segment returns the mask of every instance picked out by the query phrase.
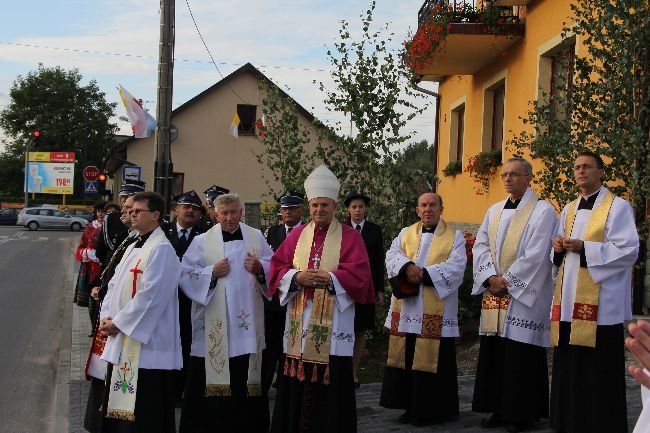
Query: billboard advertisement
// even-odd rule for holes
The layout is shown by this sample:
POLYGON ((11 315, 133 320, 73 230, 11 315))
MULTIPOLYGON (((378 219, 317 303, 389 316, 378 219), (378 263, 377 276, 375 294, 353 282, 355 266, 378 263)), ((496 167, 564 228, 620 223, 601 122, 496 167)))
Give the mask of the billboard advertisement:
POLYGON ((27 192, 32 193, 65 194, 73 194, 74 190, 74 152, 30 152, 27 170, 27 192))

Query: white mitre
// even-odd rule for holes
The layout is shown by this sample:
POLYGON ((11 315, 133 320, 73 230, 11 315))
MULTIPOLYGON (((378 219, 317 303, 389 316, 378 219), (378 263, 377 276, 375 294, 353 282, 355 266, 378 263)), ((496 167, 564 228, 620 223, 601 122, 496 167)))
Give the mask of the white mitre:
POLYGON ((304 186, 308 201, 317 198, 330 198, 333 200, 338 202, 338 197, 340 189, 340 182, 328 167, 324 165, 320 165, 308 176, 304 183, 304 186))

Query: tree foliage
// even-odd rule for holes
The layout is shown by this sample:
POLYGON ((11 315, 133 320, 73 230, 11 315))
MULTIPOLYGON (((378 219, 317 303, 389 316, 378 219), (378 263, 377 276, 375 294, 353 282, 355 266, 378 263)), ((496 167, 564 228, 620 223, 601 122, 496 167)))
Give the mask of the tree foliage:
POLYGON ((373 22, 374 0, 365 14, 361 14, 361 35, 357 40, 353 36, 348 22, 343 19, 333 48, 326 52, 333 68, 332 77, 335 88, 327 88, 321 81, 320 88, 324 93, 327 110, 341 113, 348 117, 358 132, 355 136, 344 133, 344 127, 339 122, 334 129, 338 137, 336 148, 320 148, 322 158, 340 179, 343 194, 352 189, 361 189, 372 198, 371 217, 382 224, 388 235, 394 234, 394 228, 402 222, 397 206, 400 200, 394 188, 402 188, 408 181, 408 174, 394 170, 393 164, 396 150, 410 139, 412 134, 405 131, 406 123, 427 108, 427 103, 417 104, 422 95, 413 91, 408 85, 408 71, 401 59, 401 54, 391 48, 393 36, 386 25, 377 29, 373 22))
POLYGON ((75 195, 79 195, 83 192, 81 171, 87 164, 100 165, 105 154, 117 129, 116 125, 110 123, 116 104, 106 102, 105 94, 100 91, 95 81, 91 80, 87 85, 81 85, 82 77, 77 69, 65 70, 59 67, 46 67, 41 64, 37 70, 16 78, 9 93, 10 99, 9 105, 0 112, 0 125, 10 138, 4 142, 5 150, 0 156, 0 177, 1 193, 9 195, 21 196, 23 188, 23 170, 24 152, 34 130, 39 130, 42 134, 38 144, 33 147, 31 151, 72 151, 76 153, 75 180, 75 195))
POLYGON ((287 189, 297 191, 304 191, 303 182, 315 166, 314 153, 306 149, 312 140, 312 131, 306 126, 300 123, 301 115, 295 102, 291 99, 275 85, 265 81, 260 81, 259 89, 263 96, 263 110, 265 125, 258 124, 260 142, 265 146, 260 152, 254 152, 257 162, 270 170, 270 176, 263 176, 270 195, 274 197, 287 189), (280 184, 281 190, 277 190, 276 182, 280 184))
POLYGON ((631 0, 624 2, 613 2, 606 0, 575 0, 572 4, 571 24, 564 26, 563 35, 568 40, 576 39, 584 44, 586 51, 576 58, 573 86, 567 91, 566 83, 560 83, 553 93, 531 103, 532 107, 523 122, 531 125, 534 130, 520 133, 510 143, 519 154, 530 150, 532 157, 542 159, 544 165, 536 180, 545 196, 561 206, 575 197, 577 190, 573 177, 573 162, 577 154, 584 149, 595 150, 606 158, 608 185, 618 193, 627 196, 635 209, 640 232, 644 235, 646 225, 644 221, 646 197, 650 197, 649 135, 650 131, 650 7, 647 0, 631 0))

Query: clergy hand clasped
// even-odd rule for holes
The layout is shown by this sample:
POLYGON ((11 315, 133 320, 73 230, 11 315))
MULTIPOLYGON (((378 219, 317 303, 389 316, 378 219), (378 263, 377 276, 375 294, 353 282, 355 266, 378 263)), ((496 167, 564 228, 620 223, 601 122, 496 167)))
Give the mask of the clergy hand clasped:
POLYGON ((558 236, 552 239, 553 252, 560 253, 566 251, 579 254, 583 247, 583 241, 579 239, 568 239, 562 236, 558 236))
POLYGON ((423 269, 411 263, 406 269, 406 277, 409 283, 414 285, 418 285, 422 282, 423 276, 423 269))
POLYGON ((257 275, 263 272, 263 268, 261 263, 256 255, 247 252, 247 257, 244 264, 246 270, 252 274, 257 275))
POLYGON ((212 277, 215 278, 220 278, 226 276, 230 271, 230 265, 227 257, 217 262, 213 265, 212 277))
POLYGON ((296 282, 302 286, 306 287, 323 288, 327 288, 330 284, 330 277, 329 273, 321 269, 306 269, 308 270, 301 271, 296 274, 296 282))
POLYGON ((511 286, 511 282, 500 276, 494 275, 488 278, 488 285, 489 283, 488 289, 491 294, 495 296, 502 296, 506 294, 509 286, 511 286))
POLYGON ((113 324, 111 316, 104 317, 106 318, 101 319, 99 330, 104 336, 111 336, 117 334, 120 330, 113 324))

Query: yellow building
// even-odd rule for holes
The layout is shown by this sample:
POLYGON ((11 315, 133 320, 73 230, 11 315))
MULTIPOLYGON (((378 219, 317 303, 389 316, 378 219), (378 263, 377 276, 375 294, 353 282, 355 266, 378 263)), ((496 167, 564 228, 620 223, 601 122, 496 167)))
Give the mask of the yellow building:
MULTIPOLYGON (((439 113, 437 137, 438 146, 436 171, 441 180, 438 190, 445 199, 445 216, 450 221, 478 224, 491 204, 504 198, 506 194, 498 176, 502 167, 492 176, 487 193, 479 196, 475 191, 478 185, 466 170, 470 159, 482 151, 501 150, 503 162, 513 155, 505 143, 525 127, 521 120, 531 108, 529 102, 556 87, 555 79, 571 84, 572 60, 574 55, 580 55, 580 44, 575 37, 562 37, 563 22, 569 22, 570 2, 566 0, 498 0, 469 2, 480 11, 491 11, 491 23, 473 22, 448 23, 444 47, 427 62, 422 62, 413 69, 416 80, 439 82, 439 113), (451 161, 461 161, 462 172, 453 176, 444 176, 443 171, 451 161)), ((420 13, 420 27, 436 12, 435 7, 439 4, 454 6, 454 1, 425 1, 420 13)), ((456 8, 463 2, 458 0, 456 8)))

